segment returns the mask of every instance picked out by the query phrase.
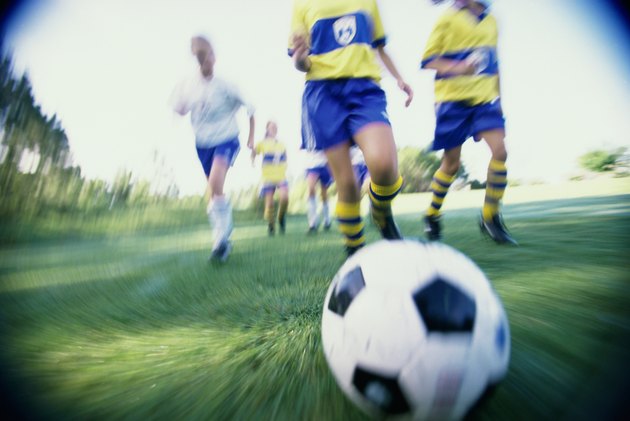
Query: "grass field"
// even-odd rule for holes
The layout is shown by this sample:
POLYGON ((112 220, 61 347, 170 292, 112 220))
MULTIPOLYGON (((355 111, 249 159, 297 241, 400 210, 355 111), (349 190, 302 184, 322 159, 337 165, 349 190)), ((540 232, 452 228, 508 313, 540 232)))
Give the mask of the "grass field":
MULTIPOLYGON (((40 419, 131 419, 348 420, 364 419, 337 387, 325 363, 320 342, 320 314, 326 288, 344 258, 337 230, 306 238, 304 216, 290 217, 286 237, 267 238, 264 223, 241 222, 234 233, 235 249, 227 265, 219 267, 207 264, 209 230, 205 224, 183 229, 84 239, 70 238, 0 247, 0 360, 4 406, 40 419)), ((511 325, 512 355, 509 374, 492 398, 472 417, 478 419, 614 419, 630 407, 624 397, 629 385, 630 303, 630 179, 622 179, 509 189, 504 212, 510 229, 522 245, 517 248, 499 247, 481 237, 476 222, 482 192, 456 192, 448 197, 445 219, 445 242, 466 253, 486 272, 504 302, 511 325)), ((426 195, 401 196, 396 205, 401 229, 407 236, 422 236, 418 213, 429 202, 426 195)), ((369 241, 377 240, 377 232, 368 229, 369 241)))

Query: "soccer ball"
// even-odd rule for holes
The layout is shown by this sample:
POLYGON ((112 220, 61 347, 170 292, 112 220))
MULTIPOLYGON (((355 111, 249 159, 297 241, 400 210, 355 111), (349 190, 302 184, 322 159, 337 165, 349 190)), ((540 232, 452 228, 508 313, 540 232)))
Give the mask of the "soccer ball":
POLYGON ((322 315, 322 340, 325 357, 341 389, 362 410, 377 417, 390 416, 413 419, 457 419, 463 417, 489 387, 497 384, 506 375, 510 353, 510 338, 508 321, 500 300, 482 271, 465 255, 448 246, 437 243, 426 244, 413 241, 386 241, 382 240, 362 249, 344 263, 335 276, 327 292, 322 315))

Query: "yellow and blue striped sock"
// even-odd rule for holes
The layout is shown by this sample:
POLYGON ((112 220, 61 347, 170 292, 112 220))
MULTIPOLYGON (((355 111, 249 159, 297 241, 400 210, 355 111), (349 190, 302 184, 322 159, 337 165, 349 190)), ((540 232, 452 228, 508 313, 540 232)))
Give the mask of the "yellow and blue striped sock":
POLYGON ((391 207, 391 203, 401 190, 403 182, 403 179, 400 175, 394 184, 387 186, 378 185, 371 181, 369 187, 369 196, 371 203, 372 218, 379 227, 384 228, 385 224, 385 218, 392 215, 391 207))
POLYGON ((270 206, 266 206, 264 210, 264 218, 268 223, 269 225, 273 227, 274 226, 275 216, 275 211, 274 206, 272 203, 270 206))
POLYGON ((432 192, 432 200, 430 206, 427 211, 427 216, 438 216, 446 195, 452 183, 455 179, 457 175, 450 175, 439 169, 434 174, 433 179, 430 185, 430 188, 432 192))
POLYGON ((340 231, 345 235, 345 245, 350 248, 359 248, 365 244, 364 225, 360 213, 360 202, 350 203, 346 203, 338 201, 336 205, 336 215, 340 231))
POLYGON ((487 221, 491 220, 493 216, 499 213, 499 208, 500 202, 503 197, 507 184, 507 169, 504 161, 494 160, 494 159, 490 161, 486 186, 486 192, 483 209, 482 210, 483 219, 487 221))

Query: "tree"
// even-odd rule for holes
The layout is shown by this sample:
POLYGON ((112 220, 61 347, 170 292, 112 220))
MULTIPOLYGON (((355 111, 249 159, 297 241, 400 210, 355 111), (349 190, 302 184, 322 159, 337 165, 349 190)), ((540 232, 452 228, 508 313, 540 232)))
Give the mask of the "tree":
MULTIPOLYGON (((433 175, 440 166, 441 161, 435 152, 425 149, 421 149, 413 147, 404 147, 398 151, 399 170, 405 182, 402 193, 422 192, 429 191, 433 175)), ((466 182, 469 176, 463 163, 457 173, 457 178, 466 182)))
POLYGON ((614 170, 615 167, 618 161, 625 153, 625 148, 620 148, 613 151, 597 150, 591 151, 581 156, 579 160, 580 165, 585 169, 595 172, 605 172, 614 170))

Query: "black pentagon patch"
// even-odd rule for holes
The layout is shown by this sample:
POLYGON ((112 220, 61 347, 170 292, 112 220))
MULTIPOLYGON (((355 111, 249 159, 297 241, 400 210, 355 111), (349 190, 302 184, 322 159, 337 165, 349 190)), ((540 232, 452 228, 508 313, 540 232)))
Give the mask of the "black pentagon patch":
POLYGON ((410 408, 396 378, 379 375, 357 366, 353 374, 352 383, 361 394, 364 397, 386 413, 399 415, 409 412, 410 408))
POLYGON ((472 332, 474 327, 476 315, 476 305, 475 301, 457 287, 450 283, 438 278, 427 286, 415 293, 413 297, 416 307, 429 333, 432 332, 441 332, 445 333, 456 332, 472 332))
POLYGON ((343 316, 354 299, 365 286, 365 283, 361 268, 362 267, 358 266, 346 274, 337 284, 333 291, 328 304, 328 309, 342 316, 343 316))

